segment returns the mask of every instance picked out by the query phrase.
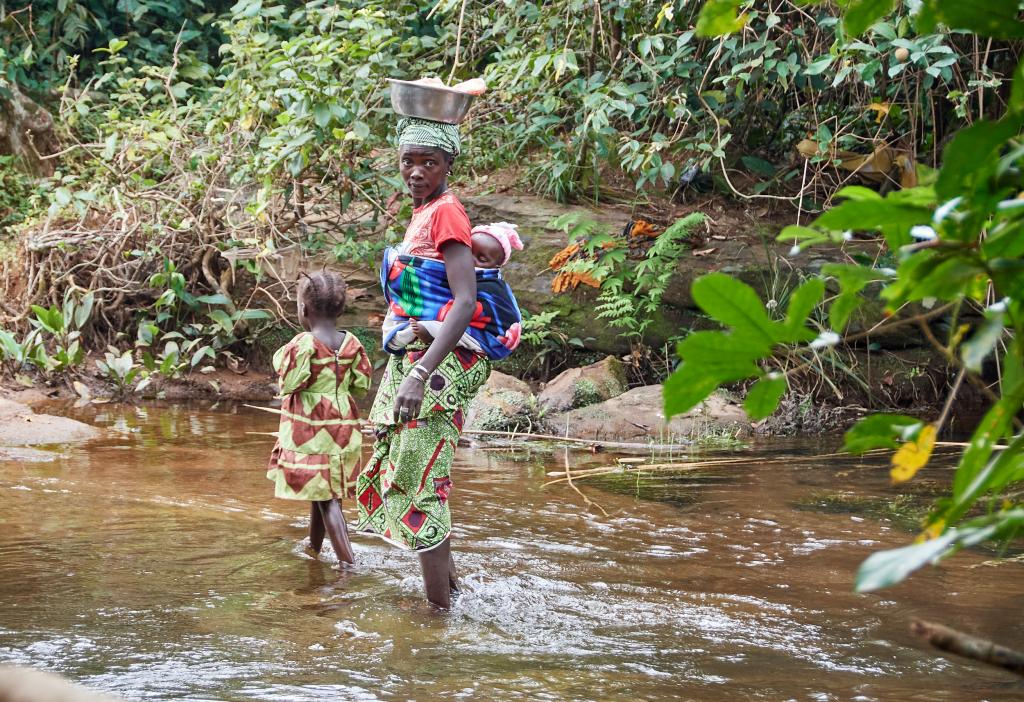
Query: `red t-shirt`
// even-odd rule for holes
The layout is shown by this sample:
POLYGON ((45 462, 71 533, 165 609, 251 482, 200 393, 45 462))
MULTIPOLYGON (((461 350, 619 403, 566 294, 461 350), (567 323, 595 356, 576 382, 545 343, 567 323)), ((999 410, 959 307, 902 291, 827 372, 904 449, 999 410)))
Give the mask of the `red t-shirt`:
POLYGON ((413 210, 413 215, 404 237, 402 247, 402 253, 439 260, 443 258, 440 252, 442 245, 449 241, 455 241, 471 247, 471 224, 465 209, 452 192, 448 191, 439 197, 413 210))

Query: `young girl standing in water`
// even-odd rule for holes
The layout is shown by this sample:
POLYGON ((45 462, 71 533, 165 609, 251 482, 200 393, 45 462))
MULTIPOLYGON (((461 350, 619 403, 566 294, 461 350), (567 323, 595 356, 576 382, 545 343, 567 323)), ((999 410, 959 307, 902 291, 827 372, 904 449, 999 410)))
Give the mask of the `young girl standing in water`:
POLYGON ((340 504, 341 495, 352 496, 359 469, 361 438, 358 410, 353 397, 364 395, 370 387, 372 368, 362 345, 352 333, 336 329, 336 319, 344 311, 346 285, 340 276, 332 272, 319 272, 303 277, 298 288, 298 322, 305 329, 274 354, 273 365, 278 374, 282 402, 278 439, 270 458, 267 477, 275 483, 275 497, 311 501, 309 544, 319 554, 326 533, 340 562, 353 564, 354 558, 340 504))

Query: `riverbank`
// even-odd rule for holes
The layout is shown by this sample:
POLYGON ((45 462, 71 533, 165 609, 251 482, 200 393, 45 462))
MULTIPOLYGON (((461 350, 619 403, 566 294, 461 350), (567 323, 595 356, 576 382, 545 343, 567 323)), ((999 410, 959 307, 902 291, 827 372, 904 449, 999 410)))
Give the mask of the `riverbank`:
MULTIPOLYGON (((516 221, 526 245, 503 270, 527 315, 548 315, 550 320, 536 329, 510 359, 495 366, 500 372, 523 381, 511 406, 500 383, 494 386, 480 426, 553 431, 625 440, 679 433, 658 418, 662 402, 656 386, 674 364, 673 341, 689 332, 713 327, 690 297, 689 287, 698 276, 711 271, 731 272, 753 287, 769 307, 783 307, 791 289, 826 265, 856 256, 880 255, 880 241, 853 241, 795 256, 773 237, 789 216, 710 194, 686 203, 659 201, 644 205, 566 206, 519 192, 496 176, 465 184, 460 191, 473 221, 516 221), (556 224, 559 217, 592 223, 592 231, 618 232, 641 220, 662 228, 693 211, 707 214, 707 222, 688 238, 667 279, 664 292, 640 339, 630 338, 594 313, 599 291, 586 285, 555 293, 557 271, 548 263, 571 243, 572 232, 556 224), (620 376, 613 392, 553 406, 540 400, 551 385, 565 384, 564 376, 608 358, 615 360, 620 376)), ((952 370, 915 327, 875 330, 886 317, 880 304, 866 304, 855 316, 847 336, 858 340, 834 349, 807 372, 791 379, 791 389, 772 418, 752 424, 734 416, 747 388, 737 384, 708 405, 703 416, 712 434, 746 433, 799 434, 841 430, 869 411, 885 410, 934 417, 953 380, 952 370)), ((378 344, 382 306, 374 257, 339 260, 336 255, 295 246, 261 259, 261 275, 272 275, 277 298, 267 312, 279 318, 245 341, 237 323, 229 336, 202 343, 224 344, 226 355, 190 368, 187 362, 175 378, 154 371, 139 396, 171 400, 216 399, 269 402, 276 392, 269 364, 269 354, 295 332, 286 322, 293 312, 292 290, 302 270, 326 265, 340 269, 350 283, 350 306, 338 323, 358 333, 373 355, 378 344)), ((111 397, 110 377, 96 370, 101 354, 93 351, 70 372, 49 374, 8 367, 0 381, 6 392, 18 392, 32 384, 43 397, 111 397)), ((226 293, 261 305, 251 275, 232 266, 217 268, 226 293)), ((985 404, 979 393, 965 387, 953 410, 955 423, 965 427, 985 404)), ((89 324, 81 332, 84 347, 101 345, 110 335, 89 324)), ((943 315, 927 321, 937 335, 951 322, 943 315)), ((134 351, 136 365, 144 352, 161 352, 155 341, 134 351)), ((135 317, 145 318, 152 302, 139 299, 135 317)), ((629 256, 644 256, 644 244, 640 244, 629 256)), ((8 277, 21 275, 15 267, 6 266, 8 277)), ((209 265, 227 265, 215 255, 209 265)), ((16 280, 7 278, 5 288, 17 287, 16 280)))

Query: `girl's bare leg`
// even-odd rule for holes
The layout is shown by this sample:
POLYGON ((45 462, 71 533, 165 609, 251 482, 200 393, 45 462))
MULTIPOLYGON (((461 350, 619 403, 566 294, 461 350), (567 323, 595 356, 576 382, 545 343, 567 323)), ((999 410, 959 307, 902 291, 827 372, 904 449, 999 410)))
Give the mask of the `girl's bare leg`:
POLYGON ((438 608, 445 609, 450 608, 451 583, 450 578, 452 561, 450 549, 450 538, 428 551, 419 552, 425 590, 427 599, 438 608))
POLYGON ((350 542, 345 521, 338 500, 328 500, 317 502, 324 526, 339 561, 343 563, 354 564, 354 556, 350 542))
POLYGON ((310 545, 311 549, 318 554, 320 553, 325 535, 325 525, 317 502, 311 502, 309 533, 310 545))

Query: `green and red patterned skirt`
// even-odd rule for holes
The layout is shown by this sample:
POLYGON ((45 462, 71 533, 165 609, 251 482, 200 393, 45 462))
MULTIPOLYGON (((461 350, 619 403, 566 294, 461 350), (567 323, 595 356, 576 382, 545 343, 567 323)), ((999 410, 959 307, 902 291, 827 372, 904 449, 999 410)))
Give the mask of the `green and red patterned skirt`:
POLYGON ((426 381, 423 404, 418 417, 403 424, 394 422, 394 404, 399 386, 425 351, 417 349, 390 358, 369 416, 378 429, 372 457, 357 479, 358 531, 377 535, 400 547, 415 550, 429 550, 444 542, 451 532, 451 521, 448 499, 452 487, 451 466, 468 405, 489 376, 491 368, 488 358, 457 347, 426 381))

